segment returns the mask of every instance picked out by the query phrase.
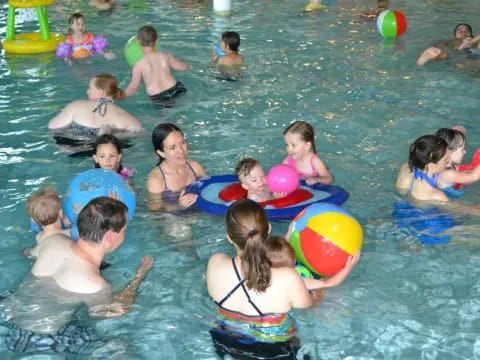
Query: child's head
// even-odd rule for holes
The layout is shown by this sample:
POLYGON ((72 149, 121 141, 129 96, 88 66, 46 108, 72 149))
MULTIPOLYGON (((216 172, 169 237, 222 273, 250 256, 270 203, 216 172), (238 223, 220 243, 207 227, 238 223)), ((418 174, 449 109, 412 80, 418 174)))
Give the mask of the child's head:
POLYGON ((289 155, 295 158, 301 158, 305 153, 310 151, 310 149, 316 154, 317 152, 315 144, 315 135, 313 127, 307 122, 303 121, 295 121, 286 128, 283 133, 286 145, 286 150, 289 155))
POLYGON ((249 199, 242 199, 235 202, 228 208, 226 216, 226 222, 227 236, 228 240, 236 246, 238 254, 242 261, 241 269, 245 279, 247 287, 261 292, 266 290, 270 284, 271 274, 270 270, 271 264, 266 253, 266 242, 270 229, 270 225, 265 212, 259 204, 249 199))
POLYGON ((116 172, 121 170, 121 166, 120 162, 122 157, 120 144, 118 138, 113 135, 109 134, 105 134, 98 137, 94 145, 94 149, 93 158, 95 162, 95 168, 101 168, 111 170, 116 172))
POLYGON ((148 47, 154 47, 158 39, 158 35, 154 27, 150 26, 147 25, 140 28, 137 34, 137 38, 141 46, 148 47))
POLYGON ((90 80, 89 87, 87 94, 90 100, 97 100, 102 97, 108 97, 114 99, 122 100, 126 98, 124 90, 118 87, 118 81, 110 74, 103 73, 95 76, 90 80))
POLYGON ((287 240, 282 237, 278 236, 271 236, 267 239, 266 246, 266 252, 269 259, 273 267, 294 267, 296 262, 296 258, 294 249, 287 240))
POLYGON ((36 192, 29 197, 27 201, 27 210, 30 216, 35 222, 43 227, 50 225, 58 221, 62 213, 61 201, 57 192, 52 188, 47 187, 36 192))
POLYGON ((235 169, 235 173, 239 179, 240 183, 241 183, 243 188, 254 193, 261 192, 265 191, 267 187, 267 183, 265 178, 265 174, 262 167, 258 161, 252 158, 243 158, 237 165, 235 169))
POLYGON ((408 162, 410 170, 417 169, 426 171, 429 164, 439 165, 439 171, 442 171, 449 161, 448 151, 447 143, 442 139, 433 135, 426 135, 419 138, 410 146, 409 153, 409 162, 408 162))
POLYGON ((454 30, 454 34, 455 38, 459 40, 463 40, 467 38, 471 38, 473 35, 472 27, 468 24, 461 23, 456 26, 454 30))
POLYGON ((240 37, 238 33, 236 32, 231 31, 227 31, 222 34, 221 41, 224 42, 224 47, 231 50, 231 51, 238 52, 238 50, 240 43, 240 37))
POLYGON ((85 28, 85 18, 82 14, 77 12, 77 13, 72 14, 69 18, 68 23, 69 24, 68 31, 68 35, 72 35, 77 32, 84 33, 85 33, 86 29, 85 28))
POLYGON ((437 131, 435 135, 440 138, 446 141, 448 148, 450 152, 451 162, 455 164, 461 164, 462 160, 465 153, 466 142, 466 138, 464 134, 460 131, 455 129, 446 128, 442 128, 437 131))

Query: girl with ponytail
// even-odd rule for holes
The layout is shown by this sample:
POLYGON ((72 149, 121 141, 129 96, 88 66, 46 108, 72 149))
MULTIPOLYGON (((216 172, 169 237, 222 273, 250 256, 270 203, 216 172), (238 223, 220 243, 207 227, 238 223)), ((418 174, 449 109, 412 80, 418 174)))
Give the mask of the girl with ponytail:
POLYGON ((139 131, 143 130, 141 123, 137 118, 130 114, 114 103, 114 100, 121 100, 125 99, 125 92, 118 85, 117 81, 111 74, 98 74, 90 80, 88 91, 87 89, 88 100, 78 100, 69 104, 54 118, 50 121, 48 126, 50 130, 62 131, 69 135, 85 137, 95 137, 105 132, 118 131, 139 131))

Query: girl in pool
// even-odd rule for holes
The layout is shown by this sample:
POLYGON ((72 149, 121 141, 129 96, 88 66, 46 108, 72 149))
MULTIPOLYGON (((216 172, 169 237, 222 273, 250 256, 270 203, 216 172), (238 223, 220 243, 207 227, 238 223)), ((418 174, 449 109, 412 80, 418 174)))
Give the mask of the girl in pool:
MULTIPOLYGON (((446 128, 442 128, 437 131, 436 136, 444 140, 447 144, 447 153, 449 161, 444 170, 435 174, 435 182, 438 189, 444 192, 447 197, 454 198, 463 195, 463 190, 456 184, 469 184, 478 180, 480 175, 480 167, 475 168, 472 172, 460 172, 456 170, 456 165, 460 164, 465 153, 466 139, 464 134, 459 130, 446 128)), ((410 162, 402 165, 397 180, 396 186, 399 191, 408 191, 414 179, 414 174, 410 162)))
MULTIPOLYGON (((218 353, 221 357, 227 352, 249 354, 245 359, 271 358, 294 359, 298 348, 294 343, 294 338, 297 332, 297 325, 290 312, 293 308, 307 308, 313 305, 313 299, 301 277, 297 274, 293 267, 273 267, 267 255, 267 242, 270 226, 265 212, 259 204, 249 199, 243 199, 233 203, 227 211, 226 218, 227 241, 233 245, 236 251, 235 257, 220 253, 214 254, 209 260, 206 276, 208 291, 217 306, 217 320, 211 334, 218 353)), ((358 261, 360 254, 349 259, 346 266, 348 275, 358 261)), ((322 288, 321 280, 309 279, 318 282, 314 287, 322 288)))
POLYGON ((67 41, 64 43, 60 43, 57 48, 57 56, 67 61, 71 65, 72 63, 70 58, 79 59, 89 57, 97 53, 109 60, 114 59, 115 55, 110 51, 104 51, 108 45, 108 41, 101 35, 94 37, 91 33, 86 32, 85 17, 78 12, 71 15, 68 21, 69 22, 67 41))
POLYGON ((118 131, 138 132, 143 130, 139 120, 112 102, 117 99, 121 100, 125 99, 125 94, 123 90, 118 87, 118 82, 112 75, 106 74, 99 74, 91 79, 87 90, 88 100, 78 100, 73 102, 68 105, 54 118, 50 121, 48 126, 50 130, 55 130, 65 132, 69 135, 92 138, 98 136, 101 132, 113 130, 118 131))
POLYGON ((449 49, 459 50, 466 49, 473 47, 477 45, 478 39, 472 41, 472 27, 468 24, 458 24, 454 30, 454 37, 453 41, 442 43, 437 46, 431 47, 425 50, 421 55, 417 61, 417 66, 422 66, 429 61, 434 61, 441 60, 445 59, 449 57, 449 49))
POLYGON ((155 152, 159 159, 159 164, 150 173, 147 178, 146 187, 149 193, 149 207, 151 211, 162 210, 171 211, 179 208, 187 208, 193 205, 197 198, 196 194, 186 193, 186 188, 198 179, 207 175, 203 167, 195 160, 188 159, 188 150, 186 141, 183 133, 176 125, 169 123, 165 123, 157 126, 152 133, 152 140, 155 152))
POLYGON ((95 168, 101 168, 110 170, 115 172, 122 176, 126 181, 133 177, 133 170, 121 164, 122 152, 118 138, 110 134, 105 134, 98 137, 94 145, 94 149, 93 158, 95 162, 95 168))
POLYGON ((287 127, 283 133, 288 157, 282 162, 296 169, 301 178, 305 180, 307 184, 311 185, 318 182, 325 183, 331 183, 333 179, 331 174, 323 162, 317 154, 315 143, 314 129, 310 124, 304 121, 296 121, 287 127))

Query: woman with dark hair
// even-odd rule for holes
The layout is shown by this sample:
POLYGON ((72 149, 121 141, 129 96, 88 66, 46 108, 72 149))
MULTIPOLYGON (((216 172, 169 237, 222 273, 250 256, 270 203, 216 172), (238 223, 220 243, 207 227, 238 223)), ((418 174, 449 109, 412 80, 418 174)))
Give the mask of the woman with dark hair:
POLYGON ((452 50, 459 50, 468 49, 474 46, 476 44, 472 41, 473 35, 472 28, 469 24, 465 24, 461 23, 456 26, 453 33, 455 38, 451 41, 441 43, 436 46, 426 49, 417 60, 417 65, 422 66, 429 61, 433 61, 442 60, 448 58, 452 50))
POLYGON ((181 207, 186 208, 191 206, 197 199, 197 194, 186 193, 185 189, 199 178, 207 176, 205 170, 197 161, 188 159, 188 147, 183 133, 176 125, 169 123, 165 123, 157 126, 152 133, 152 141, 156 155, 159 157, 159 164, 150 173, 147 178, 146 187, 149 193, 149 206, 150 210, 175 210, 181 207))
MULTIPOLYGON (((242 199, 232 204, 227 211, 226 220, 227 240, 235 247, 236 253, 234 258, 222 253, 214 254, 209 261, 206 276, 208 291, 217 306, 217 319, 214 327, 210 332, 218 354, 223 357, 227 352, 234 356, 241 354, 241 359, 295 359, 299 346, 296 338, 297 330, 296 322, 290 313, 291 308, 308 308, 315 302, 304 281, 292 267, 273 267, 267 253, 267 239, 271 228, 265 212, 259 204, 250 199, 242 199)), ((350 257, 343 271, 342 280, 346 278, 359 259, 360 253, 350 257)), ((337 285, 326 285, 324 280, 310 279, 309 287, 318 288, 337 285)))
POLYGON ((130 131, 135 132, 143 130, 141 123, 138 119, 114 103, 114 100, 121 100, 125 99, 125 93, 120 87, 119 89, 117 80, 110 74, 98 74, 91 79, 87 90, 88 100, 80 100, 74 101, 69 104, 56 116, 49 122, 48 126, 50 130, 61 131, 69 135, 90 138, 99 136, 102 133, 112 131, 130 131))

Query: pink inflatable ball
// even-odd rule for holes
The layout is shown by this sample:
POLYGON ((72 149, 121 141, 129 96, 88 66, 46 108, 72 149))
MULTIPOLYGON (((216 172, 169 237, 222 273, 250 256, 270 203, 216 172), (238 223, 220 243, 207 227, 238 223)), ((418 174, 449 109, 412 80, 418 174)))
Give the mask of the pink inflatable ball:
POLYGON ((290 166, 285 164, 280 164, 273 167, 269 172, 267 176, 267 182, 268 186, 272 192, 279 193, 284 193, 288 194, 294 191, 298 188, 300 181, 299 176, 296 170, 290 166))
POLYGON ((56 52, 57 57, 61 59, 70 58, 72 57, 72 45, 66 42, 61 42, 63 43, 59 43, 57 47, 56 52))

